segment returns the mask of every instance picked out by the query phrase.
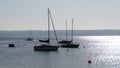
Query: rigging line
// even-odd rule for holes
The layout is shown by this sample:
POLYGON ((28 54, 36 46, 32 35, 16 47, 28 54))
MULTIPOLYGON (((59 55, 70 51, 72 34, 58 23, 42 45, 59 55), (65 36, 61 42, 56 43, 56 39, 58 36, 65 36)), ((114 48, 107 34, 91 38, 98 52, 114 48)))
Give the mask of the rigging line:
POLYGON ((54 31, 57 42, 58 46, 59 45, 58 41, 57 34, 55 30, 55 29, 52 17, 51 12, 49 10, 50 16, 50 17, 52 24, 54 31))

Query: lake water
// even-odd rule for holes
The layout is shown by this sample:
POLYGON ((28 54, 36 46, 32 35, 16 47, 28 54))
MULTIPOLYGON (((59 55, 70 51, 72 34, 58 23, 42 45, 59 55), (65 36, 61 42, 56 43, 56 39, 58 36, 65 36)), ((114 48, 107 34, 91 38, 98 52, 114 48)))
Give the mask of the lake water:
MULTIPOLYGON (((79 48, 62 48, 60 47, 57 52, 36 52, 33 50, 33 46, 35 45, 39 45, 41 44, 37 41, 39 40, 29 41, 25 41, 23 38, 19 37, 15 38, 17 37, 10 39, 12 38, 7 37, 3 38, 5 37, 0 38, 0 68, 120 68, 120 36, 75 36, 74 38, 74 42, 80 44, 79 48), (17 46, 14 48, 9 48, 8 45, 9 43, 13 43, 17 46), (88 64, 89 56, 92 62, 91 64, 88 64), (5 40, 2 40, 3 39, 5 40), (68 50, 70 51, 67 51, 68 50)), ((53 38, 51 43, 55 45, 54 40, 53 38)), ((63 38, 60 39, 64 39, 64 36, 63 38)))

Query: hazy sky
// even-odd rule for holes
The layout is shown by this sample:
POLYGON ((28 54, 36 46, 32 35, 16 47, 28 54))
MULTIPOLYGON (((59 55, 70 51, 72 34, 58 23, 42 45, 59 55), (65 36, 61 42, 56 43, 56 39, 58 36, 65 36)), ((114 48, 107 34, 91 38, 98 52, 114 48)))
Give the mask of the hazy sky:
POLYGON ((120 0, 0 0, 0 30, 27 30, 31 29, 34 30, 46 30, 47 28, 47 8, 51 8, 50 9, 52 13, 53 18, 55 26, 55 27, 57 30, 61 30, 65 29, 65 20, 68 20, 68 29, 71 29, 71 20, 73 17, 74 21, 74 28, 78 30, 87 30, 104 29, 120 29, 120 0))

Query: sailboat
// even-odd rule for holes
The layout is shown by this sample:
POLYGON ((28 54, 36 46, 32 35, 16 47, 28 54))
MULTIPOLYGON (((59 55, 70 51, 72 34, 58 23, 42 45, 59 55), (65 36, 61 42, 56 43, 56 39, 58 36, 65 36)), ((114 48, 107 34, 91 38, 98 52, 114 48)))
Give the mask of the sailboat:
POLYGON ((61 44, 61 47, 68 48, 78 48, 79 46, 79 44, 73 43, 73 18, 72 21, 72 38, 71 43, 61 44))
POLYGON ((68 38, 67 27, 67 20, 66 22, 66 40, 59 41, 60 44, 65 44, 73 42, 72 41, 71 39, 69 42, 68 38))
MULTIPOLYGON (((54 32, 56 39, 57 43, 58 43, 58 39, 57 36, 53 22, 51 13, 48 7, 48 39, 46 40, 39 40, 39 42, 43 42, 47 44, 41 44, 41 46, 34 46, 34 51, 57 51, 59 47, 60 46, 54 46, 50 44, 50 20, 51 20, 54 31, 54 32)), ((60 44, 58 44, 58 45, 59 45, 60 44)))
POLYGON ((32 34, 31 30, 28 32, 30 33, 30 37, 25 40, 27 41, 33 41, 32 34))

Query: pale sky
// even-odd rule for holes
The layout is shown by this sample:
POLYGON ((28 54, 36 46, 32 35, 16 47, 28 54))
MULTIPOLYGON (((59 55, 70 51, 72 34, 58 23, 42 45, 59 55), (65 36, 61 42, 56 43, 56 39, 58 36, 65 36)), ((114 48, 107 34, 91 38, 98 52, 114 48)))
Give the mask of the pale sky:
POLYGON ((57 30, 64 30, 65 28, 65 20, 69 21, 68 22, 68 29, 71 29, 71 20, 73 17, 74 21, 74 29, 79 30, 88 30, 105 29, 120 29, 120 0, 0 0, 0 30, 30 30, 28 29, 35 30, 46 30, 47 28, 47 8, 50 8, 52 15, 54 21, 55 27, 57 30))

